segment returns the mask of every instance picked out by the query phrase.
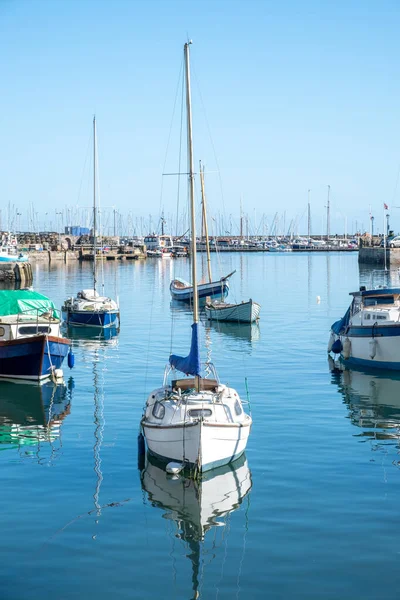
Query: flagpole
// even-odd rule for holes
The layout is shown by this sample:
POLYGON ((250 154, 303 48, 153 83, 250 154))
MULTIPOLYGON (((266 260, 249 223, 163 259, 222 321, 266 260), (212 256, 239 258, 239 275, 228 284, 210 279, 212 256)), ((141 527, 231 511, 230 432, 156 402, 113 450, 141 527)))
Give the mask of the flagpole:
POLYGON ((386 251, 387 243, 386 233, 385 220, 385 207, 386 205, 384 203, 383 214, 383 225, 384 245, 384 270, 387 271, 387 255, 386 251))

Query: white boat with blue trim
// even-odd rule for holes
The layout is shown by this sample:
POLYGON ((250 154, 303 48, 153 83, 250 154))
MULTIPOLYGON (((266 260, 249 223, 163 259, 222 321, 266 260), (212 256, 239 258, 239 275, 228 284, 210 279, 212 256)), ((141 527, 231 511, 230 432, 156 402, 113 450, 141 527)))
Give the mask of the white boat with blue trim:
POLYGON ((380 288, 367 290, 363 285, 359 291, 350 293, 353 298, 351 304, 343 318, 335 322, 331 328, 331 334, 328 346, 328 352, 340 357, 344 365, 395 370, 400 370, 400 288, 380 288))
MULTIPOLYGON (((198 297, 205 300, 208 297, 214 297, 223 298, 227 296, 229 291, 229 285, 228 278, 234 273, 231 273, 217 281, 197 284, 198 297)), ((180 278, 175 278, 170 285, 170 290, 172 298, 175 300, 186 302, 193 302, 193 288, 192 284, 180 278)))
POLYGON ((184 47, 186 82, 188 144, 189 154, 189 190, 191 217, 191 258, 193 289, 193 318, 190 353, 185 357, 171 355, 164 376, 163 385, 148 396, 141 422, 142 430, 150 453, 168 462, 178 462, 183 468, 187 467, 193 472, 200 473, 232 462, 244 453, 250 432, 252 419, 243 409, 243 404, 236 390, 220 382, 213 366, 209 361, 203 371, 201 367, 199 341, 199 291, 197 283, 194 187, 194 175, 190 89, 189 42, 184 47), (187 375, 186 378, 168 378, 176 370, 187 375))

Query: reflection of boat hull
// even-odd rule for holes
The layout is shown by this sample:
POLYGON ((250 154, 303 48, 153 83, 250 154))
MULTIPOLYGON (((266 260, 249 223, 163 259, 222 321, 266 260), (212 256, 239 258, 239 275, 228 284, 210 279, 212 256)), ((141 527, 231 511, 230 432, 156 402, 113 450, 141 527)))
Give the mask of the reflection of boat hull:
POLYGON ((63 311, 63 320, 69 325, 76 327, 82 327, 80 326, 103 328, 116 327, 118 322, 119 310, 111 311, 94 311, 63 311))
MULTIPOLYGON (((229 284, 227 280, 220 280, 220 281, 198 285, 198 297, 205 299, 207 296, 212 297, 227 297, 229 290, 229 284)), ((170 285, 170 291, 173 299, 181 301, 189 302, 193 300, 193 286, 184 286, 175 280, 173 280, 170 285)))
POLYGON ((10 256, 0 256, 0 263, 5 263, 3 262, 9 263, 13 263, 17 262, 19 263, 24 262, 28 262, 28 257, 26 256, 8 255, 10 256))
POLYGON ((65 385, 55 385, 49 382, 40 385, 24 382, 9 382, 1 381, 0 386, 0 444, 9 444, 28 445, 35 444, 39 441, 53 440, 58 437, 60 424, 70 410, 70 395, 65 385))
POLYGON ((77 326, 69 325, 67 328, 67 334, 69 338, 79 340, 107 341, 117 337, 118 335, 118 328, 114 327, 102 328, 104 329, 96 328, 84 328, 77 326))
POLYGON ((209 326, 220 334, 225 335, 229 337, 234 338, 245 340, 249 342, 253 342, 259 340, 260 334, 260 328, 258 322, 252 323, 234 323, 214 321, 210 321, 209 326))
POLYGON ((254 322, 259 318, 260 310, 260 305, 252 300, 247 301, 249 302, 243 302, 239 304, 230 304, 222 302, 211 302, 206 304, 205 309, 206 317, 210 320, 243 323, 250 323, 254 322))
POLYGON ((187 422, 184 426, 164 426, 152 425, 145 421, 142 423, 149 452, 163 461, 175 461, 184 462, 190 467, 198 467, 203 472, 232 462, 241 456, 245 449, 251 426, 251 420, 249 416, 243 424, 231 423, 227 424, 209 423, 202 421, 187 422))
POLYGON ((70 341, 65 338, 42 335, 37 335, 8 341, 0 342, 0 378, 9 378, 35 380, 40 380, 51 376, 52 370, 60 368, 65 357, 69 351, 70 341))
POLYGON ((171 478, 162 467, 152 456, 148 455, 146 464, 142 477, 142 485, 148 495, 151 502, 166 510, 172 511, 170 517, 179 520, 184 518, 196 527, 192 531, 198 539, 202 539, 205 533, 209 528, 221 524, 216 519, 225 515, 238 508, 252 487, 251 474, 244 454, 235 462, 204 475, 200 481, 181 477, 177 478, 171 478))

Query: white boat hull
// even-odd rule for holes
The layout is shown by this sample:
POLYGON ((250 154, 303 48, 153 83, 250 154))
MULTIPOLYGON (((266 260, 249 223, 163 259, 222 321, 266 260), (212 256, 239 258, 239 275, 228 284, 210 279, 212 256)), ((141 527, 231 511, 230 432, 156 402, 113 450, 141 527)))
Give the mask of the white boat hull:
POLYGON ((203 421, 177 426, 155 426, 142 422, 148 449, 152 454, 167 461, 172 460, 180 462, 187 462, 191 466, 197 465, 202 472, 232 462, 244 452, 251 427, 251 418, 247 417, 246 421, 242 424, 227 424, 207 423, 203 421))
POLYGON ((341 357, 342 362, 348 366, 370 367, 383 369, 400 370, 400 336, 395 335, 391 336, 357 337, 343 335, 340 339, 343 345, 347 338, 350 342, 350 354, 348 355, 342 352, 341 357))
POLYGON ((251 300, 247 302, 243 302, 239 304, 228 304, 221 302, 216 302, 205 305, 205 312, 207 319, 219 321, 229 321, 239 323, 250 323, 255 322, 259 317, 261 305, 251 300))

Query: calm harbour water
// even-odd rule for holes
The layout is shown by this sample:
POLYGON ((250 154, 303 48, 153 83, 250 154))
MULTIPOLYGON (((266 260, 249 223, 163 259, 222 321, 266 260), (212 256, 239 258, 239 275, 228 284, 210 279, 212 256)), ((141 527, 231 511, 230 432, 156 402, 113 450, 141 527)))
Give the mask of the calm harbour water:
MULTIPOLYGON (((189 348, 191 314, 170 304, 169 283, 173 275, 188 277, 187 259, 104 264, 106 293, 120 296, 121 330, 117 338, 74 337, 75 367, 71 372, 65 364, 65 388, 0 383, 0 504, 2 543, 0 594, 1 600, 94 598, 98 599, 208 598, 397 599, 400 571, 398 500, 400 491, 400 376, 357 372, 330 373, 326 350, 331 323, 343 315, 349 303, 348 293, 371 279, 370 271, 359 272, 356 254, 286 254, 228 254, 213 258, 215 274, 225 274, 236 269, 229 298, 237 301, 251 297, 262 304, 260 327, 231 326, 203 328, 204 356, 210 351, 222 381, 231 384, 245 399, 247 378, 254 423, 245 458, 236 465, 209 475, 199 489, 193 482, 169 478, 154 464, 148 463, 141 477, 137 467, 137 432, 146 393, 160 384, 170 351, 186 353, 189 348)), ((34 266, 35 288, 61 305, 64 298, 91 284, 91 265, 74 264, 34 266)))

